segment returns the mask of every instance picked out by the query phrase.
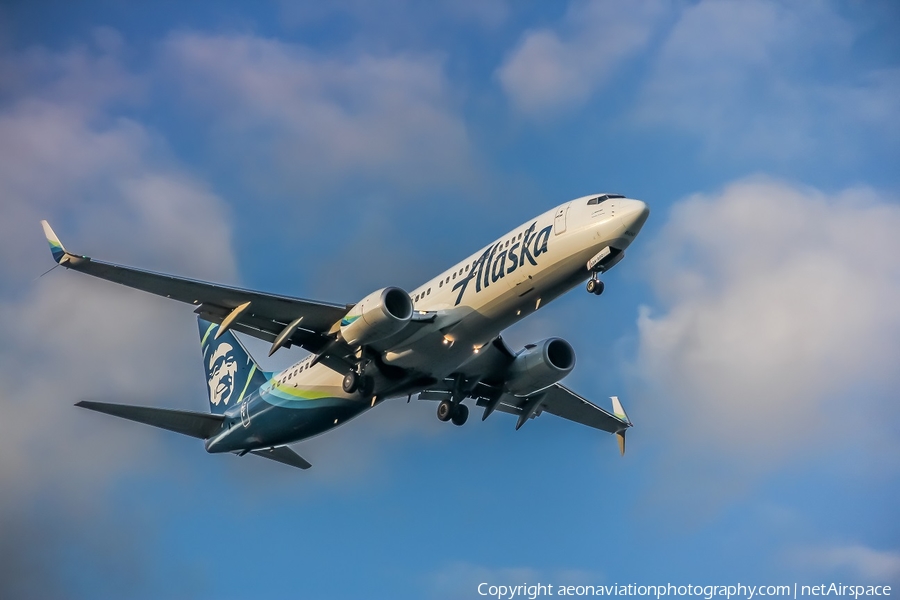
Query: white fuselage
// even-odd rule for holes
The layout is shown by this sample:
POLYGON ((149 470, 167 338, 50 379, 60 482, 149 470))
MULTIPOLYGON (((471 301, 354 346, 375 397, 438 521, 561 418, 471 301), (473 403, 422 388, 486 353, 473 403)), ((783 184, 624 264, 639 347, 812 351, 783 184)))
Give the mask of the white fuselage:
MULTIPOLYGON (((466 374, 466 366, 477 361, 479 349, 491 341, 503 330, 587 279, 591 274, 586 263, 607 246, 624 251, 635 237, 650 213, 643 201, 613 197, 598 204, 587 204, 593 195, 570 201, 528 221, 409 293, 416 311, 437 314, 432 322, 411 327, 373 346, 382 356, 385 363, 421 373, 439 380, 454 373, 466 374)), ((342 374, 320 364, 309 366, 312 357, 307 357, 274 377, 283 384, 317 394, 353 398, 341 390, 342 374)))

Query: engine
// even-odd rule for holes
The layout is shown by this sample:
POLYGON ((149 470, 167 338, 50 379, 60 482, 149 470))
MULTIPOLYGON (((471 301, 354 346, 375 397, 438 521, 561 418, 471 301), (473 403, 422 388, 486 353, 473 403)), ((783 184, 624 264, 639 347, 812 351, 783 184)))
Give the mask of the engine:
POLYGON ((349 345, 365 345, 383 339, 400 331, 409 323, 413 313, 413 306, 412 301, 408 293, 398 287, 388 287, 371 293, 355 305, 342 319, 340 323, 341 335, 349 345))
POLYGON ((554 384, 571 372, 575 364, 575 352, 571 345, 566 341, 560 338, 549 338, 534 344, 526 345, 524 349, 517 354, 506 375, 506 389, 514 395, 525 396, 554 384))

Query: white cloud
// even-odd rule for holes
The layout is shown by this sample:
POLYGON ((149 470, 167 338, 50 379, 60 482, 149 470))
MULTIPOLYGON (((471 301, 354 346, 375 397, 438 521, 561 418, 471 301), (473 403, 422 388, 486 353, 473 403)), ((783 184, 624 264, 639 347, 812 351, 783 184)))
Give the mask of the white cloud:
POLYGON ((791 562, 800 567, 811 567, 832 574, 837 570, 846 570, 856 576, 863 578, 866 585, 882 585, 886 582, 900 581, 900 551, 878 550, 859 544, 828 545, 799 549, 790 554, 791 562))
POLYGON ((78 43, 60 53, 41 46, 33 46, 19 53, 5 53, 0 56, 0 78, 3 82, 4 94, 22 99, 38 97, 64 103, 71 110, 94 111, 98 108, 114 103, 139 101, 146 89, 146 81, 141 77, 128 71, 121 60, 124 49, 124 41, 118 32, 110 28, 98 27, 92 30, 89 42, 78 43))
POLYGON ((667 36, 639 96, 633 116, 647 126, 665 126, 700 136, 710 150, 735 154, 764 154, 778 160, 795 159, 826 149, 829 157, 852 158, 860 151, 865 135, 894 135, 898 129, 900 70, 846 68, 853 43, 865 33, 860 26, 841 16, 824 2, 787 4, 766 0, 736 1, 703 1, 685 8, 667 36))
POLYGON ((652 281, 663 308, 657 313, 643 307, 639 321, 639 371, 650 384, 659 431, 669 449, 664 463, 693 465, 692 469, 674 469, 682 480, 670 483, 674 495, 699 486, 713 496, 731 494, 747 485, 749 476, 842 447, 848 452, 847 465, 870 464, 877 470, 894 469, 898 439, 890 426, 900 415, 890 392, 900 384, 895 364, 900 348, 900 206, 868 189, 853 189, 831 195, 765 178, 735 182, 719 194, 694 196, 676 204, 651 253, 652 281))
POLYGON ((243 163, 255 156, 256 177, 263 179, 276 175, 279 181, 290 181, 296 189, 340 184, 343 179, 363 177, 375 181, 387 181, 400 188, 430 183, 463 181, 473 176, 465 122, 452 110, 457 100, 438 59, 399 55, 389 56, 362 55, 346 59, 328 58, 300 45, 246 35, 218 36, 193 33, 172 34, 164 44, 165 68, 172 70, 189 96, 215 118, 214 129, 242 139, 241 148, 218 148, 226 157, 243 163))
POLYGON ((534 30, 525 33, 517 46, 505 59, 497 73, 503 89, 518 111, 532 117, 542 117, 558 113, 566 109, 581 106, 606 82, 615 69, 647 46, 653 31, 666 10, 661 3, 650 1, 619 3, 595 1, 572 3, 559 27, 534 30))
MULTIPOLYGON (((103 507, 103 490, 122 471, 151 467, 161 454, 153 445, 158 435, 71 406, 84 397, 107 398, 113 401, 159 403, 182 396, 185 389, 203 390, 195 347, 172 341, 196 339, 196 326, 189 312, 179 319, 177 306, 82 275, 57 270, 34 283, 34 277, 53 265, 38 220, 48 218, 70 250, 124 262, 215 279, 235 277, 228 212, 204 184, 174 166, 164 147, 137 121, 116 117, 111 105, 140 98, 142 83, 121 66, 116 32, 103 31, 93 45, 56 53, 40 48, 4 57, 5 68, 17 72, 28 84, 13 90, 0 110, 0 194, 3 216, 0 220, 0 251, 7 258, 0 266, 0 371, 3 417, 0 421, 0 478, 5 492, 0 502, 0 522, 14 524, 17 535, 0 543, 0 562, 40 564, 39 569, 4 572, 0 589, 12 593, 20 586, 31 594, 51 593, 56 579, 48 575, 56 548, 103 507), (54 516, 45 520, 32 512, 37 504, 54 516)), ((104 532, 91 532, 97 540, 104 532)))
MULTIPOLYGON (((159 352, 173 327, 164 323, 165 304, 81 275, 55 272, 33 284, 32 278, 52 264, 38 223, 41 218, 51 219, 66 245, 74 251, 215 279, 234 279, 227 209, 202 183, 170 166, 168 158, 149 142, 150 134, 138 123, 124 119, 98 119, 104 101, 71 89, 61 94, 51 80, 49 87, 32 95, 26 91, 0 114, 0 195, 4 200, 4 219, 0 220, 0 246, 5 256, 21 257, 0 265, 3 281, 0 291, 0 323, 7 343, 1 367, 13 385, 4 390, 10 406, 29 411, 36 403, 65 401, 65 405, 93 389, 147 395, 170 377, 148 382, 149 388, 134 388, 133 381, 141 379, 134 370, 179 374, 183 370, 169 353, 159 352), (48 370, 59 377, 41 378, 48 370)), ((26 66, 36 51, 55 63, 71 66, 80 75, 95 73, 100 80, 86 76, 78 81, 84 88, 128 89, 128 83, 106 81, 117 76, 118 68, 96 69, 85 49, 76 49, 77 60, 35 49, 24 56, 26 66)), ((2 444, 15 448, 18 435, 32 435, 61 417, 58 410, 41 409, 31 416, 35 421, 2 420, 2 444)), ((31 461, 26 453, 0 452, 5 459, 31 461)), ((112 65, 116 58, 100 51, 96 60, 112 65)), ((64 436, 49 441, 63 447, 70 441, 64 436)), ((71 74, 64 68, 58 77, 68 80, 71 74)))

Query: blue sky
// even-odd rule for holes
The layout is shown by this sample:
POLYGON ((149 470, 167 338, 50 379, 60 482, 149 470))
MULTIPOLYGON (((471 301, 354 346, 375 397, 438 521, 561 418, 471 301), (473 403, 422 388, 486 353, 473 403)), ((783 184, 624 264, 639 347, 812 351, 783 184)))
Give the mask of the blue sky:
MULTIPOLYGON (((695 584, 848 582, 900 585, 900 408, 900 237, 900 11, 890 2, 432 2, 348 0, 329 3, 193 3, 8 3, 0 7, 0 371, 0 596, 7 598, 477 598, 477 583, 609 584, 619 582, 695 584), (635 423, 624 459, 608 435, 545 416, 521 428, 502 415, 454 429, 436 421, 433 402, 390 403, 298 449, 315 467, 302 473, 250 457, 207 456, 197 441, 78 410, 70 405, 85 397, 203 411, 206 403, 193 314, 186 307, 63 271, 34 279, 52 264, 37 221, 47 217, 70 249, 125 264, 304 297, 349 303, 386 284, 411 288, 522 222, 566 200, 596 191, 616 191, 647 201, 653 214, 625 261, 606 276, 607 292, 598 299, 576 289, 505 334, 512 347, 558 334, 575 346, 579 362, 566 384, 598 402, 618 393, 635 423)), ((284 350, 264 364, 275 369, 302 356, 284 350)))

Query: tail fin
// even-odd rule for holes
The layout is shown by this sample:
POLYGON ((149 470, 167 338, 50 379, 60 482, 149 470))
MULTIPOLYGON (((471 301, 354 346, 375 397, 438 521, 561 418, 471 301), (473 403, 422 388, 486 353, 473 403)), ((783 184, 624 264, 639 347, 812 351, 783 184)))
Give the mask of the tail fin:
POLYGON ((203 363, 207 379, 210 405, 210 411, 214 414, 223 414, 228 408, 240 404, 246 395, 253 392, 266 382, 266 376, 244 347, 231 331, 227 331, 216 338, 215 333, 220 325, 198 318, 203 363))

